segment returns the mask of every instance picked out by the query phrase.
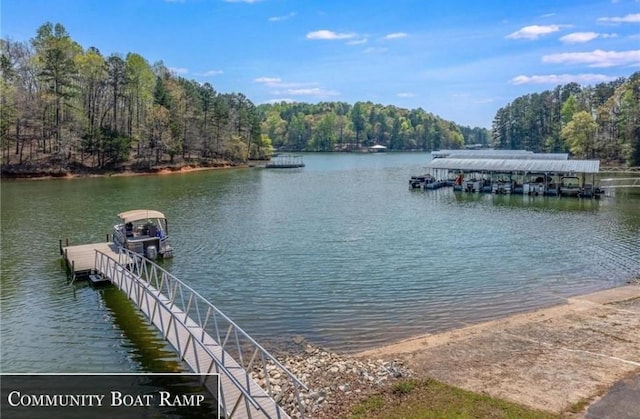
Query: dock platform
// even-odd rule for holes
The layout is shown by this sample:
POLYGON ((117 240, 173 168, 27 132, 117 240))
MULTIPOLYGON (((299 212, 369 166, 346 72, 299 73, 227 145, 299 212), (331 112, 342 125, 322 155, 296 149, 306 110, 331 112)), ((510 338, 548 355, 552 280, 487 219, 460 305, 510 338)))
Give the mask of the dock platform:
POLYGON ((106 254, 117 260, 119 252, 117 244, 111 242, 97 243, 71 246, 64 246, 60 245, 60 250, 65 261, 70 274, 74 278, 88 278, 95 269, 96 250, 106 254))
POLYGON ((280 155, 274 157, 270 162, 266 164, 266 168, 299 168, 306 167, 302 160, 302 156, 296 155, 280 155))

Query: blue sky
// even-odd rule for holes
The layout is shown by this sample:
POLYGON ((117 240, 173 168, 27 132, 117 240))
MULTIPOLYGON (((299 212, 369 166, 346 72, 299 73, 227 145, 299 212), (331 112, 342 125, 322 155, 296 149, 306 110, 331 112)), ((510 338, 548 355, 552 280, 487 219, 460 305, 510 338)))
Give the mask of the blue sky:
POLYGON ((221 93, 241 92, 256 104, 282 100, 315 103, 321 101, 368 101, 408 108, 420 108, 463 125, 490 127, 496 110, 522 95, 545 90, 573 81, 586 85, 628 76, 640 69, 640 0, 546 0, 526 1, 327 0, 1 0, 1 35, 17 41, 32 39, 40 25, 47 21, 63 24, 75 41, 85 48, 95 46, 104 54, 137 52, 152 63, 161 60, 176 73, 186 78, 210 83, 221 93))

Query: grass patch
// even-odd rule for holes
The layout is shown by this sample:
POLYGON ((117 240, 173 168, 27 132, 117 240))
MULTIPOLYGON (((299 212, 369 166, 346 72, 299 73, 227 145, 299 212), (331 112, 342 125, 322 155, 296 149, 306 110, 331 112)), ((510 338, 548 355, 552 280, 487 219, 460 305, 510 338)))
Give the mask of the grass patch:
POLYGON ((420 383, 416 380, 404 380, 394 385, 392 389, 393 393, 398 394, 408 394, 420 383))
POLYGON ((396 384, 384 393, 369 397, 352 408, 352 415, 347 417, 351 419, 401 418, 406 419, 447 418, 494 418, 541 419, 558 418, 558 416, 480 394, 467 391, 432 380, 408 380, 396 384))
POLYGON ((572 413, 577 413, 581 412, 590 404, 590 400, 584 398, 571 405, 570 409, 568 410, 572 413))
POLYGON ((385 402, 382 395, 375 395, 369 397, 362 402, 352 408, 353 418, 367 418, 367 413, 377 411, 384 407, 385 402))

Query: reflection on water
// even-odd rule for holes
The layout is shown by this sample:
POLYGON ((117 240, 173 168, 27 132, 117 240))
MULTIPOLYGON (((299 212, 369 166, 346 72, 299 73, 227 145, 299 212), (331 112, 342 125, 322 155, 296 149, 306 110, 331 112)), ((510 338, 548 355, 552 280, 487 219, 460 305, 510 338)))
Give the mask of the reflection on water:
POLYGON ((174 371, 183 368, 163 341, 144 323, 123 296, 114 290, 96 291, 88 287, 68 286, 57 255, 58 240, 68 237, 75 243, 102 241, 120 211, 137 208, 159 209, 167 215, 176 257, 163 266, 209 299, 260 342, 283 342, 298 334, 315 343, 339 350, 356 350, 423 333, 437 331, 561 302, 568 296, 621 285, 640 272, 640 195, 618 195, 600 200, 454 193, 450 188, 431 191, 409 190, 408 177, 420 173, 428 155, 420 153, 382 153, 378 154, 306 154, 304 170, 243 169, 156 176, 17 182, 2 182, 2 260, 1 327, 3 371, 174 371))
POLYGON ((122 344, 123 348, 129 352, 132 361, 139 365, 139 369, 143 372, 174 372, 187 371, 188 367, 177 360, 175 353, 168 343, 155 329, 150 327, 145 317, 134 306, 125 295, 114 287, 107 287, 98 291, 103 299, 105 306, 113 316, 113 322, 122 332, 124 340, 122 344))

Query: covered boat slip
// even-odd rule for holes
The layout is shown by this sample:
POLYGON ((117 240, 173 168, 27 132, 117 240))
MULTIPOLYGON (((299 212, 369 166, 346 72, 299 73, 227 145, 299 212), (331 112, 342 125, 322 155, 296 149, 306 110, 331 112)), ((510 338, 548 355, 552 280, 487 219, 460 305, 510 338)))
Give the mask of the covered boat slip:
POLYGON ((454 158, 475 159, 509 159, 532 160, 568 160, 568 153, 535 153, 523 150, 442 150, 438 151, 433 151, 432 154, 433 159, 443 158, 456 159, 454 158))
POLYGON ((456 177, 454 189, 472 192, 512 193, 597 197, 597 189, 595 185, 595 175, 599 172, 600 160, 569 160, 564 158, 565 154, 558 154, 556 158, 550 159, 543 154, 532 154, 506 153, 501 157, 495 153, 487 153, 487 157, 478 158, 470 157, 471 153, 464 153, 464 157, 455 157, 435 158, 427 163, 426 169, 438 178, 450 178, 452 174, 456 177))
POLYGON ((508 158, 447 158, 443 159, 434 159, 428 162, 426 166, 427 169, 444 169, 452 171, 470 172, 499 173, 509 174, 510 173, 542 173, 571 174, 575 173, 588 174, 594 174, 599 173, 600 160, 551 160, 508 158))

